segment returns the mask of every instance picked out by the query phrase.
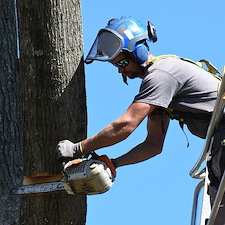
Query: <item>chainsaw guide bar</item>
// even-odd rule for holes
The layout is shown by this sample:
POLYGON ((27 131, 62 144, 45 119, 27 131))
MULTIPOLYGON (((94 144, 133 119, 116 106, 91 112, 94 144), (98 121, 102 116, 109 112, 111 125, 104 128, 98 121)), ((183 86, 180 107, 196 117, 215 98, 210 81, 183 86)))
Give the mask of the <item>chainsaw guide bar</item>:
POLYGON ((46 193, 53 192, 61 191, 65 191, 65 189, 62 183, 58 181, 59 182, 54 182, 38 184, 26 185, 20 187, 13 190, 12 193, 13 194, 21 195, 28 194, 46 193))

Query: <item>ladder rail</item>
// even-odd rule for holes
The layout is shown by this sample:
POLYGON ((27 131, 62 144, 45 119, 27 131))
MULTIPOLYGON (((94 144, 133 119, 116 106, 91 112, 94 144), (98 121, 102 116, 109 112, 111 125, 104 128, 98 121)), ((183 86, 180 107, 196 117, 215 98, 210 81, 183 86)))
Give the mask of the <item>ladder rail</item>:
POLYGON ((198 206, 198 202, 199 194, 202 189, 204 185, 204 180, 201 180, 197 185, 195 189, 193 200, 192 212, 191 221, 191 225, 196 225, 197 211, 198 206))

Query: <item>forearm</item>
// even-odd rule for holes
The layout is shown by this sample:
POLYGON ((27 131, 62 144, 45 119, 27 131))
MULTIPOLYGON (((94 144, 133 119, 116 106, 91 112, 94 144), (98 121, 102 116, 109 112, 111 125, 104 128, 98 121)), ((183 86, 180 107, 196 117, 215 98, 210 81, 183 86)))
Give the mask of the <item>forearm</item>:
POLYGON ((105 147, 110 146, 119 142, 123 140, 128 137, 133 130, 132 128, 129 128, 128 123, 124 122, 121 122, 120 119, 119 119, 107 126, 101 131, 95 135, 82 141, 81 142, 82 147, 84 155, 85 154, 87 154, 94 150, 96 150, 105 147))
POLYGON ((116 165, 116 167, 132 164, 140 162, 146 160, 155 156, 160 153, 161 153, 166 133, 169 124, 170 118, 166 115, 162 115, 164 116, 157 116, 153 119, 149 118, 147 126, 148 130, 148 134, 145 141, 135 147, 127 153, 115 159, 114 162, 116 165), (164 129, 164 131, 162 131, 162 125, 164 129))
POLYGON ((147 143, 143 142, 135 147, 127 153, 115 159, 115 163, 117 167, 138 163, 146 160, 155 156, 160 153, 161 153, 162 149, 162 147, 160 146, 152 145, 149 143, 147 143))
POLYGON ((150 106, 149 104, 141 103, 132 103, 124 114, 119 118, 106 127, 101 131, 95 135, 89 138, 82 141, 81 142, 82 149, 84 154, 87 154, 94 150, 95 150, 115 144, 127 138, 136 128, 143 120, 154 108, 154 106, 150 106))

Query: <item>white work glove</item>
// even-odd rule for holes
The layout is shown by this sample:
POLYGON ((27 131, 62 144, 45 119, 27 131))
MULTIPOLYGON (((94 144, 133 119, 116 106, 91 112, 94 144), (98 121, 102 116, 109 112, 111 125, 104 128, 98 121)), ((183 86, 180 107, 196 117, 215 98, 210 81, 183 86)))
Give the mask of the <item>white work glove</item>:
POLYGON ((72 143, 72 142, 68 140, 64 140, 59 142, 56 148, 57 154, 57 161, 62 162, 67 162, 74 159, 81 158, 82 156, 82 149, 80 143, 72 143))

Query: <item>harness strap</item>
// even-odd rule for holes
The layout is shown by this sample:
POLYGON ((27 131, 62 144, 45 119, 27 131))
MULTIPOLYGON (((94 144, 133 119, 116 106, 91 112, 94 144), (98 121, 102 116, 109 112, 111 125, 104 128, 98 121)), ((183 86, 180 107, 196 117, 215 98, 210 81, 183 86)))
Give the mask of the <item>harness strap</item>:
POLYGON ((204 120, 210 120, 212 115, 212 113, 199 113, 187 112, 183 112, 176 110, 175 110, 171 108, 167 108, 163 110, 166 111, 169 115, 171 119, 175 119, 180 121, 181 122, 185 123, 185 118, 188 117, 193 119, 204 120))
POLYGON ((179 59, 181 58, 175 55, 161 55, 159 56, 154 57, 150 60, 149 65, 150 66, 154 64, 154 63, 160 60, 168 57, 172 57, 178 59, 179 59))
POLYGON ((201 68, 204 69, 204 63, 207 68, 206 70, 205 68, 205 70, 214 75, 218 74, 218 76, 214 76, 218 79, 221 80, 222 76, 219 70, 213 65, 208 61, 204 59, 202 59, 197 62, 194 61, 190 59, 186 58, 179 57, 175 55, 162 55, 154 57, 150 60, 150 62, 149 64, 151 65, 159 60, 169 57, 172 57, 178 59, 184 60, 184 61, 192 63, 201 68))
POLYGON ((179 111, 169 108, 165 109, 164 108, 164 113, 167 113, 171 119, 175 119, 178 120, 180 126, 187 140, 187 147, 189 147, 189 140, 187 136, 187 135, 184 130, 185 118, 188 117, 193 119, 210 120, 212 114, 210 113, 201 113, 183 112, 179 111))

